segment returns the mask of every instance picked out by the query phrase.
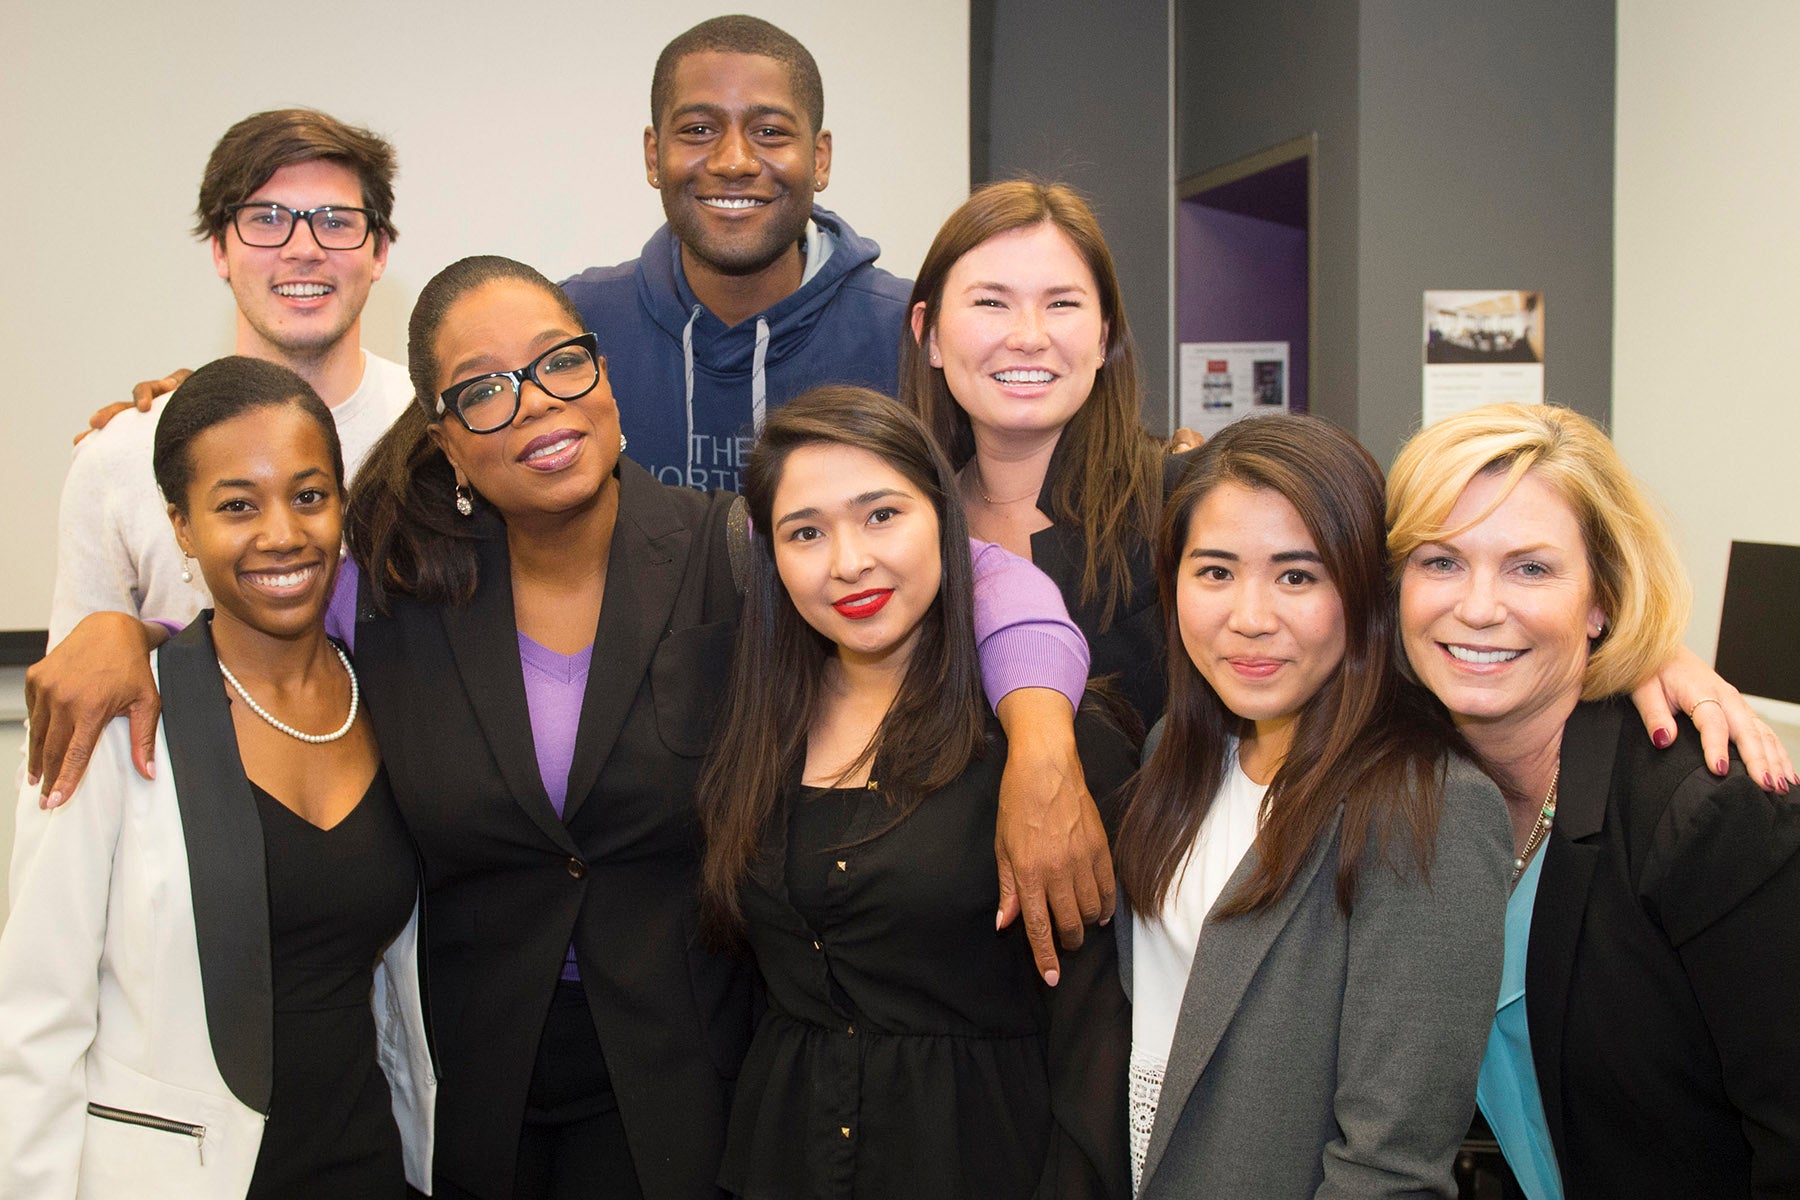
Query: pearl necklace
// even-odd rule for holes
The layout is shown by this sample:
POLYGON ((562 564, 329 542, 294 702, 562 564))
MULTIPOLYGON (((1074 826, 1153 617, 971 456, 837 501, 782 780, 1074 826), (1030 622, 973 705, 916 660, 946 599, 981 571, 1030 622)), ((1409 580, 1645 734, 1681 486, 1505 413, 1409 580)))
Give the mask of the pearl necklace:
POLYGON ((359 705, 359 690, 357 678, 344 650, 334 644, 333 647, 349 678, 351 693, 348 715, 340 728, 330 734, 311 734, 305 733, 275 718, 252 697, 221 659, 218 664, 222 675, 255 714, 279 731, 308 744, 322 744, 339 740, 349 732, 355 722, 359 705))
POLYGON ((1510 884, 1516 886, 1524 872, 1526 865, 1547 835, 1554 820, 1560 771, 1560 760, 1555 770, 1537 819, 1523 849, 1514 859, 1510 884))

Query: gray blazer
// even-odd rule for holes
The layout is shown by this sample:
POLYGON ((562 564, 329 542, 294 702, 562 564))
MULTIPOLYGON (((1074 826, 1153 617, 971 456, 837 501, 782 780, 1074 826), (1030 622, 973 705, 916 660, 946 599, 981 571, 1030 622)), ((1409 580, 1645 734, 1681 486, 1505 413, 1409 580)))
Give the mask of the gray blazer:
MULTIPOLYGON (((1460 758, 1450 763, 1433 864, 1424 881, 1402 842, 1397 870, 1367 854, 1352 915, 1345 917, 1334 898, 1339 832, 1321 840, 1278 905, 1245 916, 1205 925, 1186 987, 1148 1150, 1140 1196, 1288 1200, 1304 1197, 1456 1197, 1450 1164, 1474 1110, 1475 1084, 1498 993, 1512 842, 1505 807, 1494 784, 1460 758)), ((1126 904, 1115 924, 1126 991, 1132 985, 1131 920, 1126 904)), ((1254 867, 1252 848, 1221 895, 1234 895, 1254 867)))

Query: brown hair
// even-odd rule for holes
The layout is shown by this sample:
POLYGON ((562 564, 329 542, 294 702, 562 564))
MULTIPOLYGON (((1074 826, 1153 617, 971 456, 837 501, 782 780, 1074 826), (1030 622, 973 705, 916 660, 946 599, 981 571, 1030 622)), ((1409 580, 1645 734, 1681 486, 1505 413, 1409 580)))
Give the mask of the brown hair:
POLYGON ((1631 690, 1646 680, 1675 651, 1688 617, 1691 591, 1666 527, 1648 494, 1629 471, 1605 432, 1582 415, 1559 407, 1497 404, 1464 411, 1430 425, 1411 438, 1393 465, 1388 511, 1390 567, 1398 580, 1410 555, 1424 544, 1453 538, 1483 519, 1509 496, 1527 472, 1547 483, 1574 513, 1581 532, 1597 604, 1606 616, 1606 629, 1593 642, 1583 678, 1582 699, 1591 700, 1631 690), (1503 472, 1507 480, 1489 510, 1459 529, 1447 528, 1449 514, 1477 474, 1503 472))
POLYGON ((452 307, 469 292, 494 281, 511 280, 535 286, 554 299, 575 327, 586 332, 586 323, 561 289, 532 267, 501 256, 473 256, 456 261, 429 280, 420 293, 409 320, 408 368, 415 399, 374 446, 360 469, 345 521, 346 539, 379 609, 386 612, 390 591, 410 595, 423 603, 467 603, 477 586, 475 542, 483 535, 483 523, 462 517, 454 508, 455 474, 447 458, 430 437, 429 427, 437 422, 437 380, 441 368, 434 339, 452 307))
POLYGON ((823 130, 823 85, 815 59, 802 43, 770 22, 751 16, 736 14, 711 18, 678 35, 661 52, 654 67, 650 99, 652 128, 660 131, 661 118, 673 104, 673 76, 680 61, 693 53, 712 52, 765 56, 786 66, 796 104, 810 123, 814 136, 823 130))
POLYGON ((220 240, 230 223, 226 209, 247 199, 278 170, 286 166, 322 159, 341 164, 359 177, 363 207, 373 210, 376 232, 392 241, 399 235, 392 219, 396 158, 392 145, 371 131, 346 124, 316 109, 296 108, 258 112, 234 124, 214 147, 202 176, 196 212, 195 237, 220 240))
POLYGON ((778 819, 782 786, 799 764, 818 705, 824 667, 834 647, 801 618, 776 569, 768 531, 773 530, 773 502, 789 454, 804 446, 826 444, 862 448, 882 459, 916 486, 937 512, 942 575, 938 596, 925 614, 903 683, 878 732, 850 770, 878 759, 882 792, 894 809, 893 821, 872 837, 905 820, 925 796, 954 780, 985 747, 985 712, 973 625, 973 572, 966 529, 951 469, 918 419, 885 396, 859 387, 829 386, 813 389, 769 414, 744 473, 745 495, 755 534, 744 614, 737 638, 723 722, 699 785, 701 814, 707 842, 702 872, 701 906, 709 937, 725 945, 740 940, 744 923, 738 895, 771 820, 778 819))
POLYGON ((1384 856, 1404 832, 1421 873, 1428 870, 1435 841, 1446 751, 1459 744, 1441 709, 1398 676, 1395 606, 1383 563, 1382 474, 1370 455, 1350 436, 1314 416, 1273 415, 1230 424, 1195 453, 1186 480, 1171 500, 1157 540, 1157 576, 1166 625, 1170 692, 1165 735, 1131 787, 1114 853, 1119 880, 1136 914, 1157 916, 1229 766, 1228 736, 1246 733, 1249 725, 1226 707, 1185 653, 1176 603, 1177 581, 1193 512, 1213 489, 1227 483, 1276 494, 1294 506, 1309 532, 1343 608, 1345 656, 1323 685, 1299 710, 1293 744, 1269 785, 1264 819, 1255 838, 1256 871, 1243 888, 1225 898, 1217 915, 1225 918, 1265 908, 1283 896, 1318 840, 1329 835, 1343 807, 1336 891, 1339 907, 1349 913, 1371 836, 1384 856))
MULTIPOLYGON (((990 184, 977 191, 950 216, 936 236, 921 267, 909 301, 909 310, 924 303, 924 334, 936 327, 950 270, 967 253, 999 234, 1049 223, 1066 235, 1093 274, 1108 335, 1106 354, 1090 394, 1062 432, 1050 464, 1052 520, 1080 529, 1085 547, 1079 598, 1084 604, 1102 600, 1101 630, 1110 625, 1116 606, 1129 600, 1132 586, 1130 564, 1132 552, 1152 539, 1162 498, 1162 446, 1143 428, 1140 411, 1141 386, 1135 351, 1112 258, 1094 214, 1078 194, 1064 185, 1018 180, 990 184)), ((899 384, 901 400, 920 415, 959 470, 975 453, 969 417, 949 390, 942 368, 932 367, 920 341, 903 337, 899 384)))

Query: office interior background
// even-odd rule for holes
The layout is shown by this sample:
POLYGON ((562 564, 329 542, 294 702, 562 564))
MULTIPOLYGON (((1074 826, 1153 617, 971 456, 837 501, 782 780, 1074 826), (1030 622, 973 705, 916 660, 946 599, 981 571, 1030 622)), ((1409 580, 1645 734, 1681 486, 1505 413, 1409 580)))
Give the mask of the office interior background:
MULTIPOLYGON (((1384 464, 1421 419, 1421 293, 1436 289, 1529 289, 1545 293, 1547 397, 1606 422, 1630 463, 1663 501, 1695 588, 1689 647, 1713 660, 1731 541, 1800 545, 1800 381, 1792 352, 1800 262, 1800 140, 1794 137, 1800 7, 1776 0, 1473 3, 1467 0, 852 0, 832 6, 763 0, 752 7, 810 47, 823 73, 835 164, 823 203, 883 245, 882 266, 910 277, 939 223, 975 183, 1026 173, 1072 182, 1094 201, 1118 261, 1147 374, 1146 422, 1170 429, 1182 313, 1176 269, 1178 195, 1193 179, 1232 178, 1277 147, 1304 146, 1307 333, 1298 346, 1309 408, 1355 432, 1384 464)), ((97 406, 126 396, 132 382, 230 352, 234 310, 204 247, 187 235, 200 170, 227 125, 258 109, 305 103, 377 130, 398 147, 397 242, 364 315, 364 345, 403 361, 406 317, 419 287, 448 260, 491 251, 530 261, 554 278, 632 257, 663 217, 641 165, 650 68, 668 38, 726 6, 689 0, 595 5, 574 0, 400 0, 360 10, 347 28, 314 11, 188 0, 140 8, 0 0, 0 95, 10 278, 0 298, 0 352, 12 366, 0 465, 8 568, 0 600, 0 756, 18 761, 24 663, 41 651, 54 567, 56 513, 71 437, 97 406)), ((1800 758, 1800 705, 1754 700, 1800 758)), ((10 857, 11 804, 0 806, 0 865, 10 857)))

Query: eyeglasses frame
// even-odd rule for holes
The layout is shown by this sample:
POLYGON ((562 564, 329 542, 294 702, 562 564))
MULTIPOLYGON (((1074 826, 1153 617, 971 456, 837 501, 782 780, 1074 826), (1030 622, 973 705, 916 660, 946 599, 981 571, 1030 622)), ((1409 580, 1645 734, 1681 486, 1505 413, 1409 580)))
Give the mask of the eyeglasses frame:
POLYGON ((272 249, 284 247, 291 241, 300 224, 304 221, 320 249, 330 251, 355 251, 365 246, 371 236, 385 232, 385 224, 377 210, 354 206, 328 205, 302 210, 269 201, 253 201, 226 206, 225 215, 244 246, 259 249, 272 249), (237 223, 237 214, 244 209, 279 209, 288 213, 293 219, 286 238, 272 245, 261 245, 247 241, 237 223), (339 213, 354 212, 363 214, 369 222, 362 239, 355 246, 328 247, 320 240, 313 218, 320 213, 339 213))
POLYGON ((454 383, 438 395, 436 412, 439 418, 452 414, 470 434, 481 435, 497 432, 510 426, 521 410, 523 385, 528 380, 554 399, 572 401, 592 392, 606 372, 606 358, 599 352, 597 335, 590 331, 550 346, 525 366, 514 370, 487 372, 454 383), (549 356, 572 345, 582 345, 594 360, 595 374, 593 382, 573 396, 557 396, 546 388, 537 376, 537 367, 549 356), (506 378, 512 385, 514 403, 505 420, 488 428, 476 430, 456 404, 456 398, 471 385, 492 378, 506 378))

